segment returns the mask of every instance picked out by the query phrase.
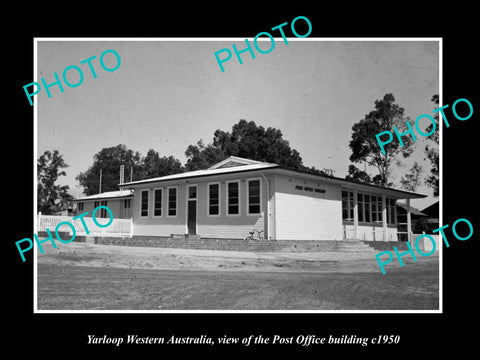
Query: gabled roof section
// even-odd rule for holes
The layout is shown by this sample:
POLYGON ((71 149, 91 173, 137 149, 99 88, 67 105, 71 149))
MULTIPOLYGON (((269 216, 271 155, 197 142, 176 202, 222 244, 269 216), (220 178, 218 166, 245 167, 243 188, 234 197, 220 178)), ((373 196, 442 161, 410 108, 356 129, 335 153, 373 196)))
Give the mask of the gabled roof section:
POLYGON ((262 164, 271 164, 269 163, 263 162, 244 158, 232 156, 231 156, 226 159, 208 168, 207 170, 211 170, 216 169, 233 167, 249 165, 262 164))
POLYGON ((433 218, 438 218, 439 216, 439 201, 436 201, 436 202, 427 207, 422 210, 422 212, 433 218))
POLYGON ((204 170, 197 170, 188 172, 180 173, 153 178, 135 181, 127 183, 119 184, 119 186, 123 188, 147 183, 174 180, 186 179, 198 177, 205 177, 209 176, 233 173, 241 173, 246 172, 280 167, 276 164, 257 161, 235 157, 232 156, 213 166, 204 170))
MULTIPOLYGON (((425 217, 428 217, 428 215, 422 212, 416 208, 410 205, 410 211, 413 215, 425 217)), ((406 204, 401 202, 397 202, 396 205, 406 211, 407 211, 407 206, 406 204)))

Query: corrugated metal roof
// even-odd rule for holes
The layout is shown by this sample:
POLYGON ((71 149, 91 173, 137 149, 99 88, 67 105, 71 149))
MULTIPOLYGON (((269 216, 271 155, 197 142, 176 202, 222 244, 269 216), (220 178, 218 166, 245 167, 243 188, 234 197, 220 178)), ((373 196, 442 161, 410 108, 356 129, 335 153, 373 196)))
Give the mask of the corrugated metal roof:
POLYGON ((207 169, 199 170, 176 174, 153 178, 135 181, 118 185, 122 187, 127 187, 155 182, 159 182, 192 178, 244 172, 267 169, 275 169, 297 175, 301 175, 316 178, 322 178, 323 180, 343 185, 354 186, 360 189, 368 189, 366 190, 376 189, 389 192, 395 194, 401 198, 417 198, 426 197, 426 195, 389 188, 379 186, 370 184, 363 184, 341 178, 330 176, 324 176, 306 171, 288 169, 273 163, 262 162, 254 161, 232 156, 207 169), (242 164, 234 166, 227 166, 229 161, 242 164))
POLYGON ((76 201, 91 200, 101 199, 110 198, 118 198, 122 197, 133 196, 133 191, 131 190, 120 190, 116 191, 113 191, 101 193, 84 197, 76 199, 76 201))
POLYGON ((182 179, 186 178, 195 177, 199 177, 213 175, 225 174, 235 172, 240 172, 258 170, 279 167, 275 164, 265 163, 258 163, 260 164, 245 165, 215 169, 211 169, 199 170, 181 173, 148 179, 140 180, 122 184, 120 185, 123 186, 136 185, 145 183, 162 181, 182 179))

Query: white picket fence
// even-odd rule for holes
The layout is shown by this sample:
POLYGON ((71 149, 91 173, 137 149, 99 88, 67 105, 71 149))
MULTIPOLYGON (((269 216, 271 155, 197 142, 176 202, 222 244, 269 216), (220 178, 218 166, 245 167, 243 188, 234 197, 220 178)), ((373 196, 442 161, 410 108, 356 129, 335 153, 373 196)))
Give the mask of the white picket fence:
MULTIPOLYGON (((423 237, 417 242, 418 247, 423 251, 427 253, 432 251, 434 246, 432 242, 429 238, 423 237)), ((439 248, 443 245, 439 242, 439 235, 437 234, 429 234, 430 238, 433 238, 435 243, 435 251, 439 252, 439 248)), ((415 243, 417 238, 424 234, 412 234, 411 239, 411 244, 412 248, 415 248, 415 243)))
MULTIPOLYGON (((133 219, 113 219, 111 224, 106 227, 100 227, 95 224, 92 217, 82 217, 89 232, 89 236, 133 236, 133 219)), ((54 236, 55 229, 57 225, 63 222, 68 222, 74 225, 76 235, 87 235, 83 224, 81 218, 74 220, 73 217, 67 216, 46 215, 38 214, 37 217, 37 232, 44 231, 48 228, 54 236)), ((58 232, 67 232, 72 236, 72 228, 65 224, 58 228, 58 232)), ((97 222, 103 225, 108 223, 111 219, 100 218, 96 218, 97 222)))

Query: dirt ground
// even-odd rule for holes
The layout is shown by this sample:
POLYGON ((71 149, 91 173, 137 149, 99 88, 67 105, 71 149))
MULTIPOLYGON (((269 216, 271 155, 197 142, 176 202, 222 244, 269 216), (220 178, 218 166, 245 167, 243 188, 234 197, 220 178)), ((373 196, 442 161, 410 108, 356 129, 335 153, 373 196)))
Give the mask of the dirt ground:
MULTIPOLYGON (((205 270, 272 271, 309 271, 332 272, 376 272, 382 274, 375 256, 376 251, 368 252, 255 252, 223 251, 136 247, 128 247, 109 245, 99 245, 88 243, 74 243, 60 244, 57 249, 45 246, 44 254, 37 253, 38 264, 80 266, 89 266, 144 269, 179 270, 205 270)), ((438 254, 427 257, 418 256, 415 263, 410 256, 404 256, 403 261, 410 267, 419 267, 427 263, 438 262, 438 254)), ((390 269, 399 268, 399 262, 395 260, 385 266, 386 272, 390 269)))
POLYGON ((439 310, 439 285, 438 256, 420 257, 417 262, 405 258, 406 265, 402 267, 396 262, 386 266, 387 275, 382 275, 375 258, 376 252, 354 252, 264 253, 129 247, 80 243, 61 244, 57 249, 46 249, 44 254, 37 253, 37 310, 148 310, 152 311, 175 310, 392 310, 439 310))

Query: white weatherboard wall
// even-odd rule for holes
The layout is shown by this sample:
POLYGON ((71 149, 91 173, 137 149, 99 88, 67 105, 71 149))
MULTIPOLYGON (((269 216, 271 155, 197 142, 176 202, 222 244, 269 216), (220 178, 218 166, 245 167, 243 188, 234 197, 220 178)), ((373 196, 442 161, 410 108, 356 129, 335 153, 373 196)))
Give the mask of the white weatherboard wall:
MULTIPOLYGON (((122 214, 123 198, 121 199, 108 199, 90 200, 80 201, 77 203, 84 203, 82 211, 77 210, 77 214, 88 212, 88 216, 87 214, 86 217, 92 217, 93 211, 95 208, 95 201, 98 201, 99 206, 102 201, 106 201, 106 205, 112 212, 114 219, 123 218, 122 214)), ((95 217, 100 217, 100 210, 98 210, 95 217)), ((78 204, 77 207, 78 210, 78 204)))
POLYGON ((219 181, 211 181, 199 183, 198 192, 198 210, 197 214, 198 234, 204 237, 227 238, 242 239, 250 233, 254 229, 264 231, 263 236, 265 233, 265 225, 264 221, 266 194, 265 193, 265 184, 264 180, 255 175, 247 174, 238 174, 220 178, 219 181), (255 179, 260 180, 261 186, 261 194, 262 200, 261 213, 249 215, 247 212, 247 179, 255 179), (227 181, 236 181, 240 180, 240 215, 227 215, 227 181), (208 216, 208 184, 212 182, 220 184, 220 215, 208 216))
POLYGON ((278 175, 275 179, 275 234, 277 240, 343 240, 341 192, 341 187, 338 185, 331 185, 326 182, 316 181, 314 182, 305 180, 299 177, 293 177, 278 175), (308 192, 294 189, 296 185, 324 189, 325 193, 308 192))
POLYGON ((196 185, 197 189, 197 234, 202 237, 243 239, 254 229, 264 231, 263 237, 266 233, 266 221, 265 223, 267 197, 265 181, 257 174, 248 173, 230 174, 212 179, 189 179, 187 184, 184 179, 176 182, 143 184, 135 189, 132 209, 134 225, 134 235, 169 236, 173 234, 187 234, 187 204, 186 193, 187 185, 196 185), (247 214, 247 183, 248 179, 259 179, 261 184, 261 193, 262 201, 260 214, 247 214), (238 181, 240 186, 240 215, 227 215, 226 207, 227 203, 227 181, 238 181), (220 187, 220 214, 216 216, 208 216, 208 183, 218 183, 220 187), (167 215, 168 195, 167 189, 171 186, 178 186, 177 203, 177 214, 174 218, 167 215), (158 217, 153 216, 153 192, 155 188, 163 188, 162 207, 162 216, 158 217), (140 201, 142 189, 149 189, 149 217, 140 217, 140 201))
POLYGON ((134 225, 133 235, 169 236, 172 234, 185 234, 185 184, 178 185, 177 200, 177 212, 176 216, 168 216, 168 193, 167 188, 178 184, 169 183, 160 185, 154 183, 152 184, 144 184, 135 189, 132 207, 132 213, 134 225), (162 215, 158 217, 153 216, 153 188, 163 188, 162 205, 162 215), (141 191, 144 189, 149 189, 149 208, 148 217, 140 217, 140 205, 141 191))

